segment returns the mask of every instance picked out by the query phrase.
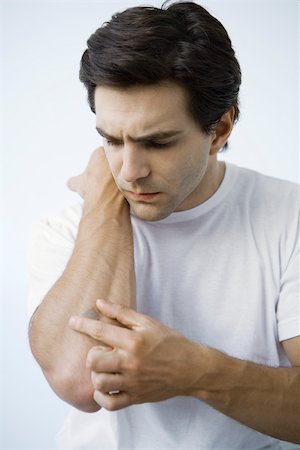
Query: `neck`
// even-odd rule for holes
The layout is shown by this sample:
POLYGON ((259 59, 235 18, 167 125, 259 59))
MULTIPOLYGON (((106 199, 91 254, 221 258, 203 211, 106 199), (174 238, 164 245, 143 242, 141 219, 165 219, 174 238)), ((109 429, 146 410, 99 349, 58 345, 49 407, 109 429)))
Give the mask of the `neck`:
POLYGON ((198 204, 202 203, 209 199, 218 189, 223 180, 225 173, 225 163, 221 161, 221 162, 217 160, 216 156, 210 157, 207 169, 205 174, 199 186, 199 189, 201 193, 199 197, 200 200, 198 204))
POLYGON ((217 160, 216 156, 210 156, 208 164, 207 169, 201 181, 197 187, 176 211, 180 211, 190 209, 195 207, 203 203, 209 199, 218 189, 223 180, 225 173, 225 163, 217 160))

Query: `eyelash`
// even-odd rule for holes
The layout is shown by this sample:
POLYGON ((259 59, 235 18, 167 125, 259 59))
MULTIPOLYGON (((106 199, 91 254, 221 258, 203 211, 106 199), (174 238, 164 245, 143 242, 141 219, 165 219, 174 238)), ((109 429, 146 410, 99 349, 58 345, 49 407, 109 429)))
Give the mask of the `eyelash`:
POLYGON ((107 145, 111 146, 115 146, 122 145, 118 143, 107 139, 105 139, 105 140, 107 144, 107 145))
POLYGON ((151 147, 158 148, 165 148, 171 145, 171 143, 153 143, 151 144, 150 142, 149 146, 151 147))
MULTIPOLYGON (((148 144, 147 142, 145 146, 149 148, 149 147, 156 148, 165 148, 171 145, 171 143, 161 143, 149 142, 148 144)), ((106 139, 105 139, 108 146, 118 146, 122 145, 121 143, 106 139)))

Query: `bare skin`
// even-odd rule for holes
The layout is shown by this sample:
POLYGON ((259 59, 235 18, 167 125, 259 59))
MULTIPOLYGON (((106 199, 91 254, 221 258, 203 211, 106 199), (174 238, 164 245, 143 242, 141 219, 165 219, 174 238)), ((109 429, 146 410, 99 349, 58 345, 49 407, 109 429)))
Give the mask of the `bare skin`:
POLYGON ((95 299, 99 296, 104 296, 114 302, 135 306, 135 285, 133 263, 133 247, 128 204, 118 189, 111 175, 103 149, 99 148, 93 154, 86 169, 83 174, 70 180, 69 187, 79 193, 84 199, 84 208, 73 253, 62 275, 50 290, 32 318, 29 331, 31 349, 53 390, 64 400, 84 411, 96 411, 100 406, 93 401, 93 389, 90 370, 85 367, 86 356, 91 347, 100 344, 93 339, 76 333, 67 326, 71 314, 82 314, 92 317, 100 317, 95 308, 95 299))
MULTIPOLYGON (((204 401, 228 416, 258 431, 279 439, 300 443, 299 415, 300 409, 300 367, 288 368, 271 368, 230 357, 216 350, 193 342, 171 329, 147 316, 139 314, 131 309, 100 300, 96 303, 99 311, 107 317, 116 320, 127 328, 122 328, 81 317, 72 317, 69 324, 73 329, 106 343, 112 350, 95 347, 89 351, 86 363, 91 370, 94 389, 94 398, 97 403, 108 410, 113 411, 135 404, 160 401, 176 396, 192 396, 204 401), (108 394, 112 391, 121 391, 117 394, 108 394)), ((300 340, 296 338, 293 343, 299 349, 300 340)), ((298 359, 293 362, 300 364, 300 358, 298 353, 298 359)))
MULTIPOLYGON (((149 317, 137 313, 131 309, 111 305, 103 301, 97 305, 102 314, 123 324, 124 328, 76 317, 69 323, 72 328, 106 343, 111 349, 95 347, 90 350, 86 362, 92 373, 95 402, 109 410, 116 410, 134 404, 158 401, 180 395, 194 396, 204 401, 225 414, 263 433, 285 440, 300 442, 298 420, 300 409, 300 338, 294 338, 282 344, 294 368, 271 368, 232 358, 220 352, 191 341, 149 317)), ((142 220, 158 220, 173 212, 191 208, 209 198, 218 187, 222 179, 222 166, 214 157, 229 137, 232 127, 232 110, 225 114, 212 134, 204 136, 191 120, 184 107, 184 96, 180 88, 170 84, 159 86, 124 90, 100 87, 96 89, 95 99, 98 131, 104 136, 104 147, 114 179, 135 213, 142 220), (171 137, 164 139, 152 138, 157 131, 172 130, 171 137), (160 193, 149 200, 131 194, 140 193, 160 193)))
MULTIPOLYGON (((167 83, 157 86, 123 91, 97 88, 96 98, 97 126, 105 127, 110 133, 122 132, 117 137, 123 139, 122 151, 116 152, 120 147, 105 140, 104 152, 99 150, 94 153, 83 175, 72 179, 68 186, 84 197, 84 208, 73 253, 63 274, 50 290, 32 318, 29 334, 31 348, 50 385, 61 398, 83 411, 96 411, 100 406, 94 401, 90 370, 85 367, 86 354, 97 343, 90 338, 77 334, 67 326, 71 315, 92 315, 96 298, 103 297, 117 303, 134 306, 135 292, 132 235, 129 213, 128 202, 136 215, 144 219, 156 220, 176 210, 191 208, 204 201, 216 191, 224 175, 224 165, 216 160, 216 154, 226 141, 232 129, 233 109, 229 110, 220 121, 217 131, 206 136, 187 113, 184 92, 179 86, 167 83), (137 142, 131 141, 131 133, 146 133, 163 128, 180 129, 180 136, 172 137, 168 145, 168 153, 161 154, 148 138, 137 142), (160 189, 159 201, 151 205, 146 201, 133 199, 128 190, 143 194, 146 188, 160 189)), ((167 147, 164 138, 163 147, 167 147)))
MULTIPOLYGON (((137 313, 132 308, 103 302, 95 306, 95 298, 111 298, 93 288, 78 290, 79 294, 86 295, 84 302, 74 299, 70 293, 72 289, 70 272, 56 292, 50 292, 37 312, 37 324, 31 341, 36 343, 38 360, 54 386, 59 369, 78 370, 79 378, 67 371, 63 380, 71 379, 71 383, 65 382, 59 395, 81 409, 92 411, 101 406, 109 410, 116 410, 136 403, 153 402, 180 395, 193 396, 205 401, 225 414, 259 431, 284 440, 300 442, 298 419, 300 408, 300 369, 270 368, 231 358, 217 351, 195 343, 148 317, 137 313), (79 316, 95 307, 105 318, 116 321, 112 324, 79 316), (70 350, 79 345, 80 350, 77 360, 69 362, 70 350), (70 328, 78 333, 78 340, 66 331, 70 315, 77 316, 69 322, 70 328), (61 298, 67 298, 69 307, 65 313, 61 313, 61 298), (83 335, 88 337, 88 343, 84 347, 81 340, 83 335), (59 343, 54 342, 57 335, 65 338, 59 343), (64 359, 59 357, 62 347, 64 359), (50 335, 42 336, 45 329, 50 335), (56 334, 52 333, 53 321, 56 334), (85 372, 81 367, 86 363, 85 372)), ((135 215, 143 220, 158 220, 176 211, 192 208, 208 199, 217 189, 224 175, 224 167, 215 156, 229 138, 233 124, 232 108, 224 114, 215 130, 210 135, 204 135, 187 113, 184 94, 180 87, 167 83, 159 86, 138 87, 126 90, 98 87, 95 94, 97 126, 104 138, 104 148, 112 175, 120 191, 128 201, 135 215), (171 131, 171 137, 162 139, 154 138, 156 132, 171 131), (158 193, 153 198, 146 194, 158 193)), ((98 232, 109 232, 103 223, 98 226, 100 203, 96 203, 84 223, 79 230, 80 243, 75 266, 78 275, 73 280, 77 287, 78 277, 84 286, 93 286, 101 277, 111 286, 113 270, 95 274, 94 254, 100 258, 98 232)), ((300 338, 295 338, 282 344, 290 360, 296 366, 300 366, 300 338)), ((131 280, 133 263, 130 252, 125 250, 121 266, 128 268, 131 280)), ((103 204, 109 218, 115 210, 114 200, 103 204)), ((114 265, 117 261, 112 248, 108 246, 107 252, 112 258, 114 265)), ((130 231, 126 224, 121 233, 128 233, 125 248, 127 250, 130 231)), ((132 286, 130 282, 127 299, 131 300, 132 286)), ((114 289, 117 302, 118 289, 114 289)))
POLYGON ((170 81, 157 85, 122 89, 97 86, 95 94, 96 116, 97 131, 104 137, 103 144, 112 175, 135 215, 143 220, 151 221, 160 220, 174 212, 190 209, 206 201, 218 188, 224 176, 224 163, 217 160, 216 155, 228 139, 232 129, 234 112, 233 107, 222 116, 215 130, 208 135, 203 132, 187 111, 185 94, 182 88, 170 81), (141 193, 158 193, 151 201, 134 196, 141 193), (167 137, 161 137, 168 132, 167 137))

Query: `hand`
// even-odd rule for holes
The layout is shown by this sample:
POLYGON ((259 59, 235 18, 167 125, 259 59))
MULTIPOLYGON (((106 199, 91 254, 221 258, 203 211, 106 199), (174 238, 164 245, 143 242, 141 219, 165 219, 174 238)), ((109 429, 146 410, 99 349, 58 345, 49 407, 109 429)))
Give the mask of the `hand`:
POLYGON ((113 198, 121 194, 114 180, 105 155, 103 147, 98 147, 92 154, 86 168, 80 175, 72 177, 68 180, 67 185, 69 189, 79 194, 85 200, 85 207, 90 204, 91 206, 100 201, 102 207, 113 198))
POLYGON ((94 398, 99 405, 109 410, 117 410, 135 404, 160 401, 179 395, 193 395, 199 376, 198 371, 193 367, 199 367, 199 357, 201 357, 201 346, 187 339, 178 333, 147 316, 121 305, 117 305, 101 300, 97 300, 97 307, 101 314, 122 324, 125 328, 103 323, 87 318, 75 316, 70 319, 69 325, 74 330, 92 337, 110 347, 110 349, 99 346, 93 347, 88 353, 86 363, 91 370, 92 383, 95 389, 94 398))

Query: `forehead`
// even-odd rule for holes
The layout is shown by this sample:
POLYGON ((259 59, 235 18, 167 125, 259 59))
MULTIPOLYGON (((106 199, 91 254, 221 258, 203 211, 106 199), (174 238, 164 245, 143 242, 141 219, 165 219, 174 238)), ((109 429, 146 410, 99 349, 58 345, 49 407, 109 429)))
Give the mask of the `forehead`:
POLYGON ((136 86, 128 88, 119 88, 103 86, 97 86, 95 93, 96 125, 110 133, 115 134, 132 133, 136 135, 143 133, 156 131, 158 127, 161 129, 168 128, 166 129, 182 127, 191 120, 187 111, 186 94, 182 87, 174 83, 168 82, 162 84, 147 86, 136 86))

